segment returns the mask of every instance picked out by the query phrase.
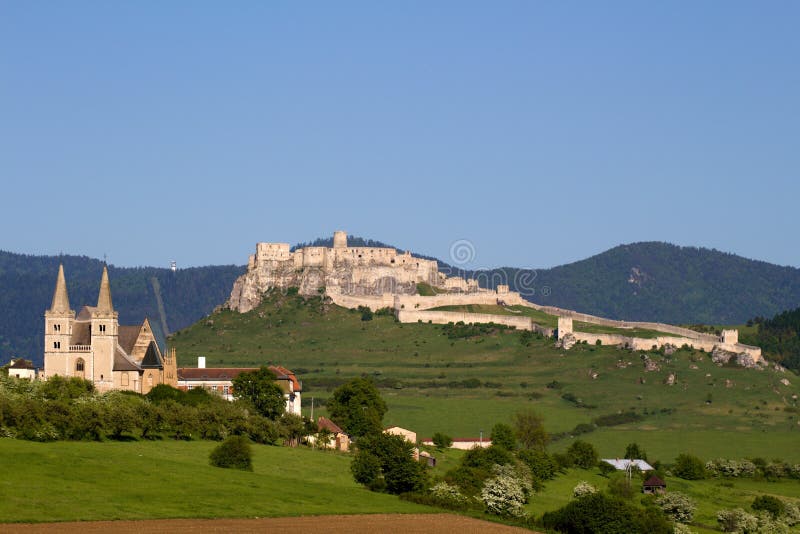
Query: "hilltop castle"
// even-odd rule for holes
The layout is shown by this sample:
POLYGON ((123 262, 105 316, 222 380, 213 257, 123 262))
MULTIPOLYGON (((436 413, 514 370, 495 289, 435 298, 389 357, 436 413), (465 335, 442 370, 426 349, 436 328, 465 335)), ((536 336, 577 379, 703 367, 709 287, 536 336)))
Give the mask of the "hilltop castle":
POLYGON ((57 375, 68 377, 80 377, 91 381, 100 392, 116 389, 133 391, 144 394, 150 391, 155 385, 164 383, 175 386, 177 378, 175 354, 162 355, 147 318, 138 326, 119 326, 118 313, 113 309, 107 266, 103 268, 97 306, 84 306, 77 315, 70 308, 63 265, 59 269, 51 307, 45 313, 44 379, 57 375))
POLYGON ((477 281, 448 276, 439 272, 436 260, 428 260, 412 256, 410 252, 398 252, 395 248, 369 247, 348 247, 346 231, 336 231, 333 236, 333 247, 305 247, 292 252, 289 243, 257 243, 255 254, 249 256, 247 272, 238 279, 234 285, 229 302, 230 308, 243 312, 249 311, 259 303, 264 292, 271 288, 285 289, 298 286, 300 294, 316 294, 322 287, 330 294, 361 296, 377 296, 387 294, 417 294, 417 283, 424 283, 454 291, 479 292, 477 281))

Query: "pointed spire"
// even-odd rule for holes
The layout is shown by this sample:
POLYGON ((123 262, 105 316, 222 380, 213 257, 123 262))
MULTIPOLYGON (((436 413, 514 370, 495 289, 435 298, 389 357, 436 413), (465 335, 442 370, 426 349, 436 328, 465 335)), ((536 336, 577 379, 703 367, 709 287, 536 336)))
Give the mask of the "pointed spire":
POLYGON ((63 264, 60 264, 57 279, 56 286, 53 297, 50 311, 55 312, 69 312, 70 308, 66 284, 63 266, 63 264))
POLYGON ((111 297, 110 286, 107 267, 108 266, 104 265, 101 281, 100 291, 98 296, 97 309, 100 312, 113 312, 113 306, 111 297))

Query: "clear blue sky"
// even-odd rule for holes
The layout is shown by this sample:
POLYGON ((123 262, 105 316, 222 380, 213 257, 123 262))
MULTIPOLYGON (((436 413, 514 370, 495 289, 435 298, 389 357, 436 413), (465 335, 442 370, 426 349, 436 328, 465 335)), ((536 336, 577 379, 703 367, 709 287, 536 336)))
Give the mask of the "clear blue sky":
POLYGON ((305 241, 340 229, 446 259, 454 240, 469 239, 477 252, 472 267, 513 266, 546 267, 583 258, 621 243, 650 240, 711 247, 777 263, 800 266, 800 33, 800 1, 548 2, 202 2, 192 1, 82 2, 0 1, 0 177, 2 184, 0 249, 36 254, 71 253, 102 257, 117 265, 165 265, 174 258, 181 266, 244 262, 257 241, 305 241))

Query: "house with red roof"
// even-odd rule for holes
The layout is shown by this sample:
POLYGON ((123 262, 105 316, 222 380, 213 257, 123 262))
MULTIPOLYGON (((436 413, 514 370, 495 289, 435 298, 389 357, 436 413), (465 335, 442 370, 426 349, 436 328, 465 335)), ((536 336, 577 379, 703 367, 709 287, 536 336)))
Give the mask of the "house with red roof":
MULTIPOLYGON (((219 395, 228 400, 234 400, 233 380, 242 373, 255 371, 259 368, 234 368, 230 367, 212 368, 207 368, 205 364, 205 357, 200 356, 196 368, 177 368, 177 389, 188 390, 201 387, 219 395)), ((302 384, 293 372, 281 366, 269 366, 268 368, 276 377, 276 382, 283 392, 286 403, 285 411, 290 414, 301 415, 301 402, 302 384)))

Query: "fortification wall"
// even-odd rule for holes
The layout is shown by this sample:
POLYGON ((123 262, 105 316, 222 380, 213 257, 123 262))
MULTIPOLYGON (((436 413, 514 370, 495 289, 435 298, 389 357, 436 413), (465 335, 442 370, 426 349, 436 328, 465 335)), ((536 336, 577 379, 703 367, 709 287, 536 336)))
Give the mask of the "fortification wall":
POLYGON ((716 335, 700 333, 689 329, 662 323, 648 322, 626 321, 616 320, 604 318, 551 306, 543 306, 525 300, 521 304, 549 314, 566 317, 570 317, 575 321, 583 322, 617 328, 636 328, 659 331, 685 337, 696 340, 702 340, 717 343, 720 341, 716 335))
POLYGON ((604 345, 616 346, 623 345, 634 350, 640 350, 644 351, 651 350, 654 346, 659 348, 669 344, 679 347, 686 345, 710 353, 716 348, 736 353, 745 353, 749 355, 756 361, 760 361, 762 357, 760 348, 739 344, 722 344, 718 342, 681 337, 667 336, 661 336, 654 338, 643 338, 631 337, 618 334, 589 333, 574 331, 572 333, 577 341, 585 341, 590 345, 596 344, 598 340, 604 345))
POLYGON ((543 327, 532 322, 529 317, 488 314, 482 314, 444 311, 406 310, 396 310, 396 316, 401 323, 413 323, 418 322, 438 324, 445 324, 462 322, 466 324, 477 323, 494 323, 514 327, 519 330, 528 330, 535 331, 549 338, 553 335, 553 329, 543 327))
POLYGON ((396 295, 394 305, 395 309, 418 310, 425 310, 443 306, 466 305, 474 304, 487 305, 496 305, 499 298, 508 305, 515 305, 522 304, 523 300, 518 293, 510 293, 499 295, 492 291, 487 290, 484 290, 473 293, 450 293, 431 296, 409 295, 396 295))
POLYGON ((328 292, 327 294, 336 305, 348 308, 357 308, 360 306, 365 306, 369 308, 373 311, 384 308, 390 308, 393 306, 395 295, 391 293, 385 293, 380 296, 362 296, 346 295, 336 292, 328 292))

